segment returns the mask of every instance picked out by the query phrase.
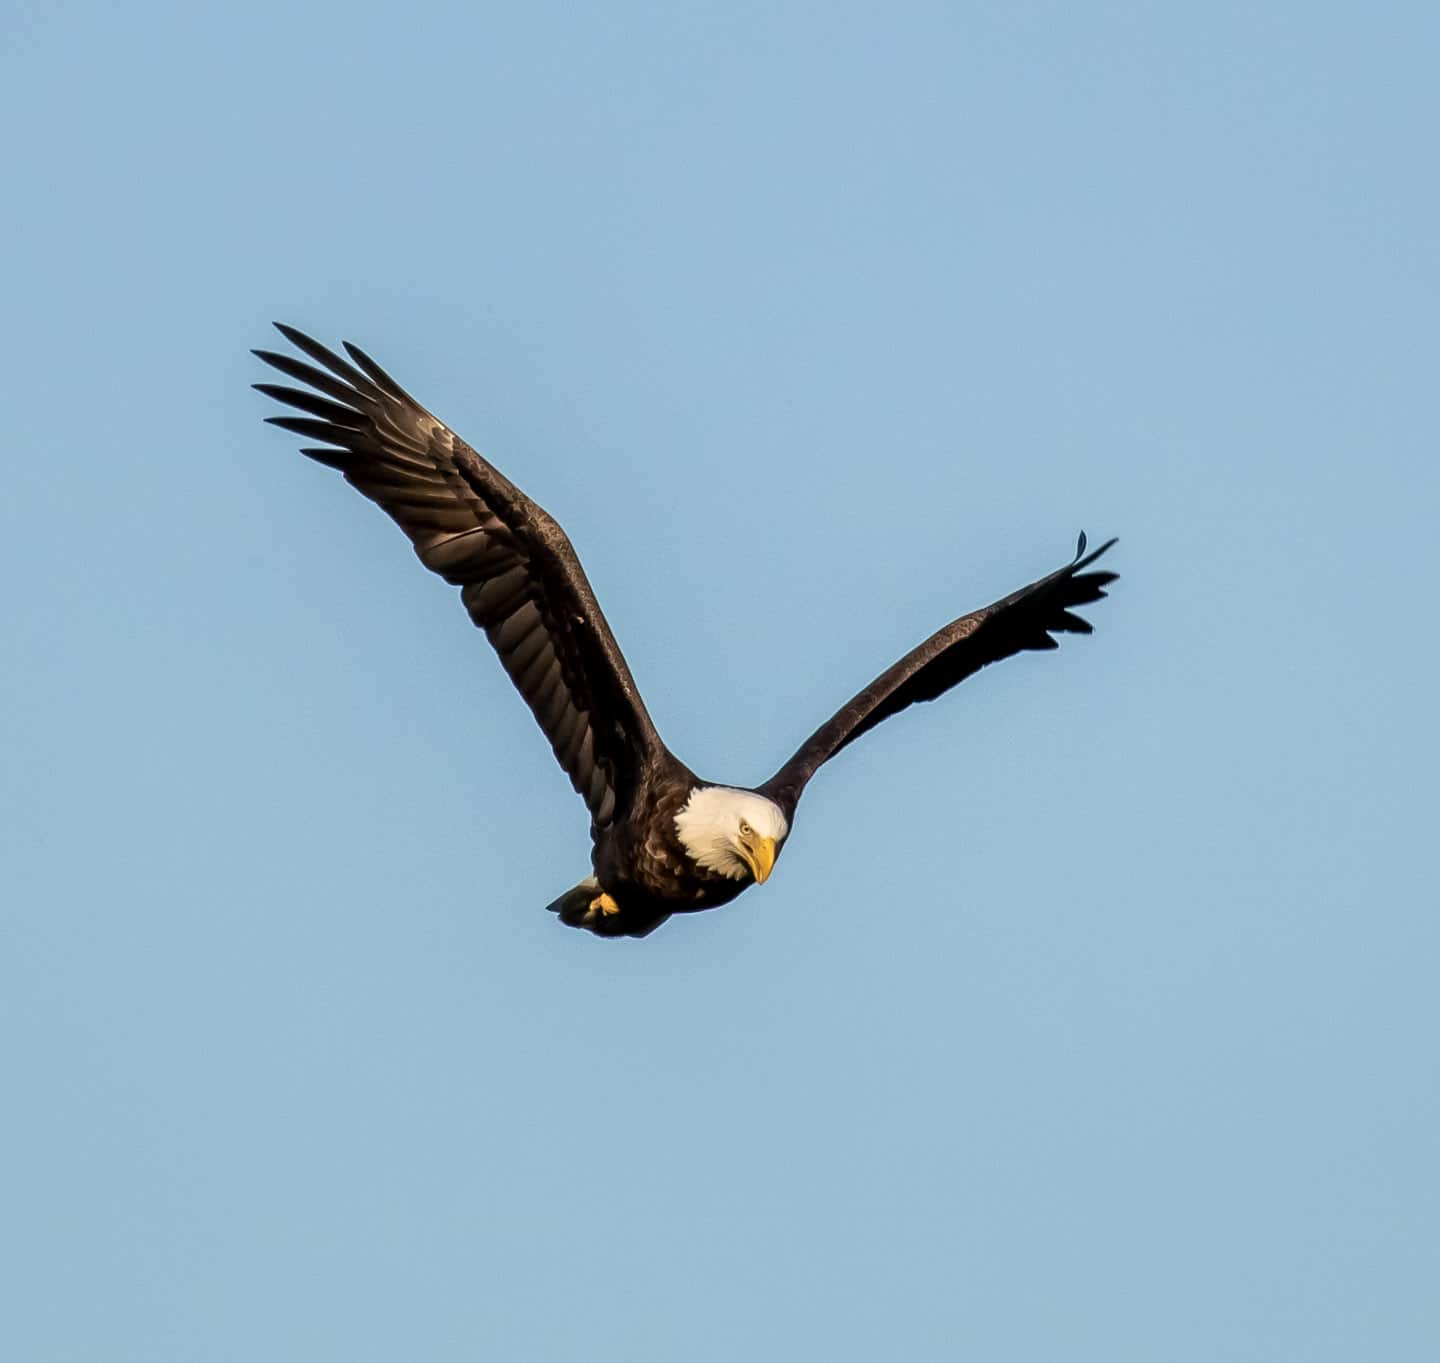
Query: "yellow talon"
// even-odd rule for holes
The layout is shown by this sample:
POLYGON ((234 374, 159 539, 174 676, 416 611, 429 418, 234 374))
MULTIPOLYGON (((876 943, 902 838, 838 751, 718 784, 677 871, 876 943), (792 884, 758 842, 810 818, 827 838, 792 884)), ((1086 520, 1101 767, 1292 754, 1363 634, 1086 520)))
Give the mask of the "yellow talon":
POLYGON ((587 918, 592 918, 597 915, 606 916, 612 916, 620 913, 620 907, 608 893, 603 891, 591 900, 588 909, 587 918))

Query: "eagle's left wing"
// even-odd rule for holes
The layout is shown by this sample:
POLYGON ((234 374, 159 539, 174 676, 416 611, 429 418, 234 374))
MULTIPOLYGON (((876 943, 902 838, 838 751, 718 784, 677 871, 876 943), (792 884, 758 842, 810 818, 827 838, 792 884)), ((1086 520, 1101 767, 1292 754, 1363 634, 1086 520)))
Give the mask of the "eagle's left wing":
POLYGON ((861 734, 915 702, 933 700, 983 667, 1024 650, 1054 649, 1059 646, 1052 634, 1066 632, 1089 634, 1093 627, 1072 609, 1101 599, 1117 573, 1084 571, 1116 542, 1113 538, 1086 556, 1086 539, 1082 532, 1073 562, 991 605, 953 621, 910 652, 847 703, 800 747, 784 766, 759 789, 791 813, 803 788, 818 768, 861 734))
POLYGON ((483 629, 550 743, 557 759, 601 828, 621 816, 644 773, 665 751, 571 543, 558 523, 449 428, 420 405, 363 351, 346 343, 350 362, 292 327, 276 324, 284 336, 315 363, 267 350, 255 354, 304 388, 257 383, 258 390, 306 415, 267 418, 274 424, 320 443, 301 452, 332 468, 397 521, 426 567, 457 586, 473 623, 483 629))

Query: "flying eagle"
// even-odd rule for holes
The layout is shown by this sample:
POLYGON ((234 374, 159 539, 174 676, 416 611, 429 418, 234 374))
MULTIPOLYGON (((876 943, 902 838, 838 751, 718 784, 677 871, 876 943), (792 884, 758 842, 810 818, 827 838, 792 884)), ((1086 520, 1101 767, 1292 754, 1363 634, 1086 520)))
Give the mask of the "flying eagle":
POLYGON ((321 368, 287 354, 256 350, 257 357, 308 388, 261 383, 257 390, 307 415, 268 417, 269 422, 323 444, 301 452, 335 469, 397 522, 425 566, 458 587, 473 623, 483 629, 590 812, 593 874, 548 905, 564 922, 606 937, 647 935, 674 913, 716 908, 769 877, 791 829, 799 797, 818 768, 854 739, 914 702, 932 700, 981 668, 1023 650, 1057 648, 1053 633, 1091 633, 1092 626, 1072 609, 1101 599, 1115 573, 1087 570, 1115 541, 1087 554, 1083 532, 1072 562, 989 606, 954 620, 903 657, 828 719, 769 780, 754 790, 713 784, 697 777, 660 739, 570 541, 558 523, 353 345, 344 345, 353 364, 291 327, 276 323, 279 332, 321 368))

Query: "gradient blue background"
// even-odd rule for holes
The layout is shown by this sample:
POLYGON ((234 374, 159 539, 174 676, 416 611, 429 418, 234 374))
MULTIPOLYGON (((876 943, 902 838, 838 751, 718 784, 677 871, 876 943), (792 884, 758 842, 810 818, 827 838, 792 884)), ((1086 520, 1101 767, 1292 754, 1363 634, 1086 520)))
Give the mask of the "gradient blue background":
POLYGON ((1437 318, 1440 301, 1439 16, 1431 4, 511 6, 22 4, 4 44, 4 433, 0 979, 0 1339, 12 1360, 1147 1360, 1432 1360, 1440 1355, 1440 935, 1432 860, 1436 826, 1437 318), (261 420, 250 346, 273 344, 270 317, 359 342, 567 525, 667 740, 707 776, 760 780, 841 700, 933 627, 1064 562, 1078 530, 1122 536, 1096 636, 1008 663, 864 739, 815 782, 773 882, 727 909, 618 945, 561 929, 540 907, 588 870, 585 814, 481 638, 382 516, 261 420))

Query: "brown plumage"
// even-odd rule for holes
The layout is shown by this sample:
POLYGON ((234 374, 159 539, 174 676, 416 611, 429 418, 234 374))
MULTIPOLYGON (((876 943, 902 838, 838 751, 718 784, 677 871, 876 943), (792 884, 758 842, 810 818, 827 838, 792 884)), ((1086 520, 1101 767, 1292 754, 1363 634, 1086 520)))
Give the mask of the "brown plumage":
POLYGON ((351 363, 292 327, 276 326, 313 364, 284 353, 256 350, 258 357, 305 388, 265 383, 255 388, 306 415, 269 417, 268 421, 317 442, 301 452, 331 467, 396 520, 427 567, 457 586, 473 622, 483 629, 591 814, 593 876, 549 905, 563 920, 605 936, 643 936, 673 913, 718 906, 766 876, 788 832, 803 788, 821 765, 855 738, 914 702, 933 699, 985 665, 1028 649, 1054 649, 1054 633, 1090 633, 1092 627, 1072 609, 1099 600, 1116 574, 1086 571, 1115 541, 1086 554, 1083 534, 1074 561, 994 604, 953 621, 906 655, 823 724, 770 780, 752 791, 702 782, 661 742, 573 548, 555 520, 407 393, 357 347, 345 344, 351 363))

